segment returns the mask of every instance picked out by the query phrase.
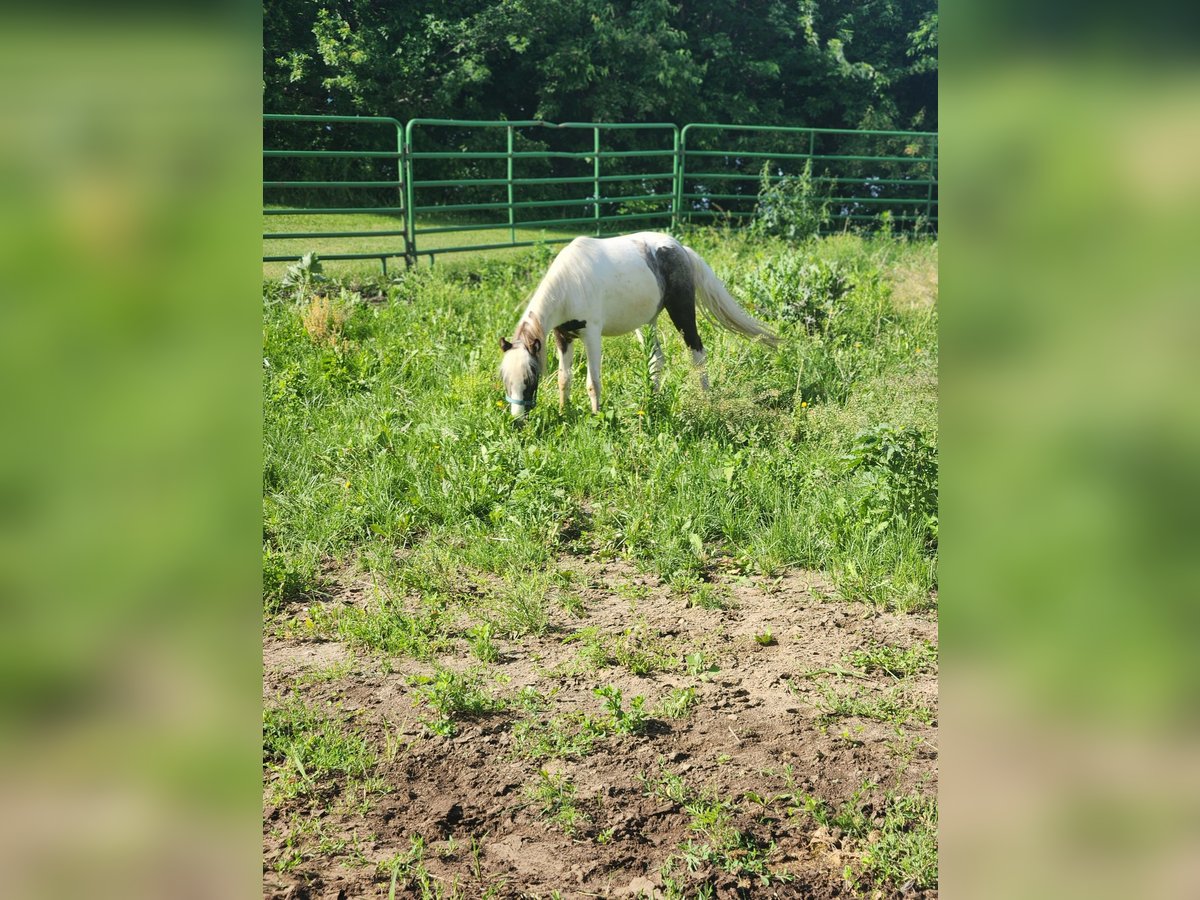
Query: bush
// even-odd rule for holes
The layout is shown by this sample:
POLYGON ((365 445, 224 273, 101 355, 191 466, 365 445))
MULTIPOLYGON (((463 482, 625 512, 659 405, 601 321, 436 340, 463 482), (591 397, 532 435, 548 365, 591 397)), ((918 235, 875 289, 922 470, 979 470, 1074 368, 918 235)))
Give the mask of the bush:
POLYGON ((804 264, 800 255, 787 255, 770 261, 761 269, 752 273, 745 284, 761 308, 768 310, 774 318, 803 324, 806 330, 811 334, 823 331, 836 304, 848 293, 852 286, 848 271, 841 263, 822 260, 804 264))
POLYGON ((818 198, 817 189, 812 177, 811 161, 807 161, 801 175, 785 176, 772 180, 771 174, 772 163, 767 160, 761 171, 761 179, 755 217, 749 229, 754 236, 775 236, 790 241, 801 241, 818 234, 821 227, 830 221, 827 200, 818 198))
POLYGON ((936 546, 938 525, 938 501, 937 486, 938 474, 937 451, 917 428, 900 429, 890 424, 882 424, 870 430, 859 432, 855 437, 851 450, 843 458, 849 471, 862 473, 869 483, 861 513, 880 530, 893 522, 923 528, 927 542, 936 546))

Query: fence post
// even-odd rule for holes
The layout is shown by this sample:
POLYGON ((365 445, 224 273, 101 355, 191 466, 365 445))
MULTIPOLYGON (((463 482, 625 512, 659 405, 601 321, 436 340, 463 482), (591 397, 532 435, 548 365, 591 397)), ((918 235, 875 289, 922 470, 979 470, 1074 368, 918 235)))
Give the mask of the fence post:
POLYGON ((600 127, 593 127, 594 137, 594 215, 596 222, 596 236, 600 235, 601 231, 600 187, 601 168, 600 151, 600 127))
MULTIPOLYGON (((408 223, 412 215, 411 208, 411 203, 408 197, 408 179, 406 175, 406 157, 404 145, 404 130, 402 125, 397 121, 395 126, 397 135, 397 151, 399 155, 397 159, 398 202, 402 208, 402 227, 404 232, 405 254, 406 266, 411 266, 412 255, 409 234, 408 223)), ((386 258, 381 258, 384 276, 386 277, 387 271, 386 258)))
POLYGON ((507 136, 507 144, 506 148, 507 156, 507 190, 508 218, 510 229, 510 242, 516 244, 515 236, 514 189, 513 181, 514 173, 513 169, 514 163, 513 157, 514 147, 514 128, 509 124, 506 128, 507 136))
POLYGON ((680 171, 681 165, 680 151, 681 145, 679 128, 676 126, 673 132, 673 151, 672 162, 673 166, 672 177, 672 202, 671 206, 672 214, 671 219, 673 231, 678 232, 679 224, 680 171))
POLYGON ((405 221, 405 257, 406 267, 411 268, 417 263, 417 250, 415 236, 415 205, 414 168, 412 156, 412 133, 413 121, 409 120, 404 129, 404 139, 402 150, 408 200, 405 221))
POLYGON ((926 218, 926 228, 932 230, 932 197, 937 161, 937 136, 936 134, 931 137, 931 150, 929 159, 930 167, 928 175, 929 180, 927 201, 926 218))
POLYGON ((684 183, 686 176, 686 138, 689 125, 685 125, 682 129, 676 128, 675 135, 675 154, 673 162, 673 215, 672 220, 674 229, 680 228, 683 211, 683 201, 684 183))

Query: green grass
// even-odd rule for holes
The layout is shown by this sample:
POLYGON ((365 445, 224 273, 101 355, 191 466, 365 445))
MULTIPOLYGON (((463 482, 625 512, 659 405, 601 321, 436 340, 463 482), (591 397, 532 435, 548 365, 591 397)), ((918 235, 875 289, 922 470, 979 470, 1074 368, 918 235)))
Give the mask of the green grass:
POLYGON ((914 720, 927 724, 934 720, 933 711, 908 699, 900 688, 895 688, 883 694, 875 694, 864 691, 850 691, 843 693, 828 685, 817 685, 823 696, 817 703, 820 714, 818 722, 823 725, 829 725, 846 718, 861 718, 884 722, 899 726, 914 720))
POLYGON ((663 390, 650 394, 643 350, 631 336, 605 340, 602 415, 588 413, 580 352, 570 407, 558 412, 552 371, 525 429, 513 429, 496 375, 499 336, 510 332, 551 255, 535 249, 502 259, 468 258, 361 287, 361 294, 344 291, 337 297, 345 316, 326 332, 312 329, 313 313, 270 282, 264 283, 264 608, 270 614, 317 591, 317 561, 328 557, 372 574, 393 602, 335 624, 338 635, 386 652, 428 655, 439 647, 438 605, 471 609, 463 578, 487 585, 477 618, 492 622, 498 637, 544 632, 570 592, 554 581, 559 559, 568 552, 623 557, 686 593, 697 606, 719 608, 725 601, 708 580, 718 558, 732 558, 749 573, 773 574, 792 566, 824 571, 844 599, 902 611, 930 609, 936 582, 936 543, 929 540, 928 515, 906 519, 902 503, 874 503, 884 486, 890 497, 926 496, 928 484, 905 485, 906 476, 929 478, 928 454, 937 441, 937 316, 932 305, 892 303, 890 275, 936 266, 936 250, 928 245, 842 235, 797 247, 702 231, 688 238, 749 308, 780 330, 785 344, 778 353, 702 325, 714 390, 699 393, 681 341, 669 325, 660 328, 667 364, 663 390), (793 255, 836 263, 848 284, 815 333, 745 287, 767 262, 793 255), (920 435, 913 466, 848 465, 846 457, 882 424, 920 435))
POLYGON ((584 817, 579 809, 576 800, 576 786, 568 777, 549 773, 541 769, 535 781, 524 790, 525 796, 537 805, 540 816, 553 822, 569 834, 573 833, 584 817))
POLYGON ((660 764, 660 771, 653 776, 643 775, 641 779, 646 795, 679 805, 688 817, 688 827, 696 836, 678 845, 676 853, 666 859, 660 870, 667 896, 694 896, 688 889, 703 891, 710 883, 688 884, 688 876, 709 865, 742 878, 753 878, 763 887, 790 880, 790 873, 772 868, 771 861, 776 849, 773 843, 761 841, 748 829, 740 826, 735 819, 739 809, 732 800, 719 797, 714 790, 695 790, 680 776, 670 772, 660 764))
POLYGON ((479 716, 505 708, 505 701, 490 694, 484 687, 482 672, 459 673, 446 669, 438 669, 433 676, 415 676, 411 679, 413 683, 420 686, 416 692, 421 701, 435 713, 435 718, 423 721, 436 735, 451 736, 457 733, 457 721, 479 716))
POLYGON ((364 779, 376 764, 376 757, 363 736, 349 729, 346 722, 333 719, 305 705, 299 697, 293 696, 280 706, 265 708, 263 714, 263 754, 277 795, 283 799, 317 793, 339 778, 364 779))
POLYGON ((929 671, 937 664, 937 649, 929 641, 924 641, 908 649, 885 645, 875 645, 865 649, 853 651, 844 658, 846 662, 868 673, 881 672, 897 678, 904 678, 920 673, 929 671))
POLYGON ((534 707, 532 715, 515 723, 512 731, 514 745, 517 755, 536 760, 555 758, 582 758, 592 753, 597 742, 610 737, 636 735, 644 732, 649 722, 649 714, 646 708, 646 698, 640 695, 632 697, 626 707, 621 690, 606 684, 592 691, 603 701, 603 714, 598 715, 582 710, 574 710, 547 717, 541 715, 541 709, 534 707))
MULTIPOLYGON (((354 214, 338 215, 301 213, 263 216, 263 233, 302 233, 396 231, 404 229, 401 218, 384 214, 354 214)), ((346 238, 263 240, 263 256, 300 255, 312 251, 319 255, 337 253, 404 252, 403 236, 346 238)), ((418 250, 503 243, 510 242, 512 234, 505 224, 496 228, 465 232, 417 235, 418 250)), ((378 275, 383 270, 378 260, 328 261, 327 271, 343 275, 378 275)), ((579 232, 544 228, 526 229, 517 227, 515 235, 518 242, 572 238, 579 232)), ((288 263, 263 263, 264 277, 280 278, 288 263)), ((488 251, 471 251, 471 255, 498 258, 511 256, 514 250, 501 249, 488 251)), ((435 219, 420 219, 415 224, 416 229, 444 226, 450 223, 435 219)), ((401 271, 405 264, 402 258, 388 260, 389 271, 401 271)), ((459 255, 438 256, 438 264, 459 255)), ((286 207, 267 207, 280 210, 286 207)), ((429 257, 422 257, 426 265, 429 257)))

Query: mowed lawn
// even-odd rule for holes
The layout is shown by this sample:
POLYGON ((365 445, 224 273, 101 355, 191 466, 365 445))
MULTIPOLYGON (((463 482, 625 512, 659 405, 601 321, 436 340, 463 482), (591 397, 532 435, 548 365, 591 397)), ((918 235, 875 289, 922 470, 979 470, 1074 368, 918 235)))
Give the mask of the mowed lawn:
POLYGON ((566 412, 558 411, 554 358, 527 428, 513 429, 496 376, 499 335, 509 334, 556 247, 510 252, 504 259, 455 258, 351 291, 335 282, 320 286, 327 299, 287 295, 273 281, 265 284, 264 368, 265 438, 264 546, 270 606, 320 588, 322 560, 437 587, 462 570, 486 574, 505 590, 534 592, 567 550, 625 559, 686 589, 721 567, 767 576, 795 567, 823 571, 846 600, 899 611, 927 609, 936 603, 937 245, 891 238, 829 237, 796 247, 714 232, 698 232, 684 239, 703 254, 746 306, 784 335, 778 352, 710 327, 704 328, 713 392, 699 392, 682 343, 664 316, 660 325, 668 365, 662 391, 651 394, 644 351, 632 337, 605 339, 602 415, 587 412, 583 353, 576 353, 574 395, 566 412))

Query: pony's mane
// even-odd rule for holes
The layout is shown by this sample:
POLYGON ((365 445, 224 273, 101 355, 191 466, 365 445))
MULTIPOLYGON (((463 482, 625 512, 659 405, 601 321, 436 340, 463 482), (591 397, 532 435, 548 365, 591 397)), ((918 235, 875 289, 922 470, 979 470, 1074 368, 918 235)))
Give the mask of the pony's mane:
POLYGON ((562 299, 566 295, 579 292, 589 279, 596 252, 596 238, 580 237, 575 239, 557 255, 536 290, 530 308, 541 308, 547 303, 562 299))
POLYGON ((512 340, 513 349, 523 349, 524 353, 508 352, 503 355, 500 369, 502 378, 513 383, 522 383, 534 374, 539 362, 538 356, 533 353, 531 348, 535 340, 541 341, 544 351, 544 330, 540 318, 532 312, 527 312, 519 324, 512 340))
POLYGON ((520 343, 527 347, 531 347, 535 340, 545 342, 544 329, 540 317, 532 311, 527 311, 518 326, 513 339, 514 344, 520 343))

